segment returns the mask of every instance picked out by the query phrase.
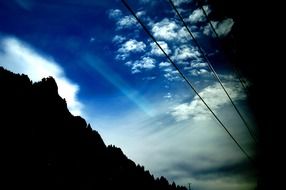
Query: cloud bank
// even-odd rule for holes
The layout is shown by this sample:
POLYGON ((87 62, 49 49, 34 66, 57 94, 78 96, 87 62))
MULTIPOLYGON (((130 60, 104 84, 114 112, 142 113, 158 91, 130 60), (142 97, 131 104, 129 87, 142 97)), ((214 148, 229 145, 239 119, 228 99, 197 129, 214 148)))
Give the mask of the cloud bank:
MULTIPOLYGON (((186 120, 192 117, 193 119, 198 120, 204 120, 208 119, 212 117, 210 113, 197 95, 188 103, 182 103, 175 106, 174 106, 172 112, 171 110, 171 115, 178 121, 186 120)), ((219 83, 215 83, 215 84, 208 86, 205 88, 199 93, 201 96, 205 101, 215 112, 227 105, 231 103, 230 102, 228 98, 222 90, 222 89, 219 83)), ((228 93, 229 93, 232 98, 233 101, 236 101, 241 100, 246 98, 246 94, 242 93, 242 89, 238 86, 239 84, 233 82, 229 82, 224 84, 228 93)))

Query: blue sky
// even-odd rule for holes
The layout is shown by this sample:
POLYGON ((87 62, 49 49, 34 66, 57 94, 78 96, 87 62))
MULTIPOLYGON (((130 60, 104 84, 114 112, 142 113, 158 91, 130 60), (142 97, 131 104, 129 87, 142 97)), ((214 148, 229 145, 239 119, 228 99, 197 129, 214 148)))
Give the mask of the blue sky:
MULTIPOLYGON (((181 185, 191 182, 194 189, 240 189, 254 189, 256 184, 255 172, 247 162, 245 157, 206 109, 202 103, 147 35, 119 0, 92 1, 66 0, 59 1, 45 0, 41 1, 31 0, 2 0, 0 4, 0 65, 14 72, 28 74, 33 81, 37 81, 44 77, 53 76, 58 83, 60 95, 67 100, 68 106, 72 113, 84 117, 94 129, 99 131, 106 144, 114 144, 120 147, 129 158, 140 164, 157 176, 163 175, 181 185)), ((255 154, 254 144, 223 91, 210 72, 200 52, 166 0, 145 0, 133 1, 129 0, 130 4, 163 48, 186 76, 191 80, 202 96, 251 156, 255 154)), ((230 66, 218 47, 204 16, 193 0, 176 0, 174 2, 197 39, 202 46, 231 96, 254 131, 256 126, 246 103, 247 97, 230 66)), ((218 34, 222 37, 229 35, 235 23, 232 18, 213 21, 218 34)), ((212 12, 212 7, 206 4, 204 8, 208 14, 212 12)))

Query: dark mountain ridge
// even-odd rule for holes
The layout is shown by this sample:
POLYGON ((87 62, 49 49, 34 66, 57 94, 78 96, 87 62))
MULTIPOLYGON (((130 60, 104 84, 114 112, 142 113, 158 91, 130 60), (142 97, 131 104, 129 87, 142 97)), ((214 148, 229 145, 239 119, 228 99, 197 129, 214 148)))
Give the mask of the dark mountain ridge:
POLYGON ((1 115, 1 138, 3 142, 1 145, 2 152, 2 171, 4 175, 3 180, 3 186, 7 185, 11 188, 20 184, 22 188, 29 187, 27 188, 70 189, 108 189, 167 190, 185 190, 186 188, 175 185, 175 183, 170 184, 164 177, 156 178, 143 168, 145 167, 136 164, 124 155, 120 148, 113 146, 106 146, 98 132, 92 129, 90 125, 82 118, 78 116, 73 116, 69 111, 65 100, 58 95, 58 89, 55 80, 51 77, 42 79, 42 81, 33 83, 26 75, 15 74, 0 67, 0 85, 1 91, 0 95, 1 115), (43 167, 43 159, 48 156, 48 167, 47 174, 43 167), (7 181, 17 182, 11 183, 7 181))

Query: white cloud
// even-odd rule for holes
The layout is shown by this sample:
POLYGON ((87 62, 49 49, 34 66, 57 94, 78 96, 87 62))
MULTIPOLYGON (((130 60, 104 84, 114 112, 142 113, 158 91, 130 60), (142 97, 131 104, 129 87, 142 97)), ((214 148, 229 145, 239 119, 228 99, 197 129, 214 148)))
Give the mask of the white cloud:
POLYGON ((175 22, 176 21, 171 21, 167 18, 164 18, 162 21, 155 23, 152 26, 152 31, 155 37, 159 39, 168 40, 172 40, 176 38, 177 36, 177 32, 178 28, 179 28, 175 22))
POLYGON ((189 3, 193 0, 173 0, 174 5, 179 6, 184 3, 189 3))
POLYGON ((169 67, 169 68, 164 69, 164 76, 167 80, 172 81, 177 80, 175 81, 180 80, 179 72, 175 70, 174 70, 169 67))
POLYGON ((127 16, 125 16, 121 18, 116 22, 117 28, 119 30, 124 28, 128 28, 132 27, 136 25, 136 20, 133 16, 129 15, 127 16))
POLYGON ((1 40, 0 65, 12 71, 12 72, 21 73, 28 75, 31 80, 36 81, 40 81, 42 78, 52 76, 56 80, 58 87, 58 91, 61 97, 66 99, 68 107, 72 114, 76 115, 80 115, 82 110, 83 106, 77 98, 77 94, 79 90, 79 86, 71 81, 66 77, 64 72, 62 68, 56 62, 51 59, 39 54, 33 49, 26 44, 15 38, 3 38, 1 40))
POLYGON ((200 74, 204 74, 209 72, 205 69, 199 69, 200 74))
POLYGON ((176 40, 184 43, 189 41, 190 40, 190 36, 188 32, 186 31, 185 27, 179 25, 173 20, 167 19, 169 18, 164 18, 164 19, 160 21, 155 23, 151 22, 148 24, 151 26, 154 37, 160 40, 170 41, 172 40, 176 40))
MULTIPOLYGON (((116 22, 116 30, 119 30, 133 27, 137 25, 137 22, 135 18, 131 15, 123 16, 122 11, 118 9, 110 9, 108 12, 108 14, 109 18, 115 20, 116 22)), ((145 14, 145 12, 144 11, 140 11, 136 13, 137 16, 141 16, 145 14)))
POLYGON ((164 94, 164 98, 169 99, 173 98, 172 97, 172 95, 169 91, 165 96, 164 94))
MULTIPOLYGON (((163 52, 161 50, 156 44, 157 43, 153 42, 150 44, 151 48, 151 54, 159 56, 164 56, 163 52)), ((158 43, 165 52, 169 55, 171 52, 167 43, 163 41, 158 41, 158 43)))
POLYGON ((122 61, 126 60, 126 58, 130 55, 127 53, 123 53, 116 55, 115 59, 118 60, 122 60, 122 61))
MULTIPOLYGON (((217 21, 211 21, 215 29, 217 34, 221 37, 223 37, 227 35, 228 35, 228 34, 231 30, 234 24, 234 23, 233 19, 229 18, 228 18, 224 20, 219 22, 217 21)), ((206 35, 210 35, 214 36, 210 26, 209 24, 204 27, 203 32, 206 35)))
MULTIPOLYGON (((202 9, 201 8, 197 8, 199 9, 194 10, 190 16, 189 15, 188 21, 190 21, 192 23, 202 22, 206 21, 206 18, 204 14, 202 9)), ((210 8, 208 7, 210 6, 204 5, 203 7, 207 15, 211 12, 210 8)))
MULTIPOLYGON (((198 120, 205 120, 212 117, 206 107, 202 102, 198 96, 196 95, 190 103, 184 103, 174 106, 171 112, 171 115, 178 121, 186 120, 187 119, 192 118, 198 120)), ((230 103, 229 100, 225 94, 222 90, 220 84, 216 83, 216 84, 209 86, 205 88, 199 93, 201 96, 210 107, 215 111, 230 103)), ((243 93, 238 83, 231 82, 223 84, 225 87, 234 101, 240 100, 245 98, 246 97, 243 93)))
POLYGON ((191 70, 193 68, 190 66, 186 66, 182 69, 187 70, 191 70))
POLYGON ((140 17, 141 16, 145 15, 147 13, 144 11, 138 11, 136 14, 136 16, 140 17))
POLYGON ((147 81, 153 80, 157 78, 156 76, 150 76, 146 77, 143 77, 142 80, 149 80, 147 81))
POLYGON ((117 19, 122 16, 122 11, 118 9, 112 9, 108 11, 108 14, 109 18, 116 19, 117 19))
POLYGON ((207 63, 201 61, 203 60, 197 59, 197 60, 193 60, 190 65, 187 61, 186 67, 185 65, 184 70, 190 70, 190 74, 194 76, 198 76, 200 75, 209 73, 206 69, 208 65, 207 64, 207 63))
MULTIPOLYGON (((178 35, 177 33, 179 41, 184 43, 188 42, 191 38, 190 34, 188 33, 185 27, 181 27, 178 31, 178 35)), ((198 36, 197 32, 193 32, 191 33, 195 36, 193 37, 198 37, 198 36)))
POLYGON ((130 66, 132 66, 132 61, 127 61, 125 64, 125 65, 130 66))
POLYGON ((184 103, 179 105, 175 107, 174 107, 171 113, 173 117, 175 117, 177 121, 179 121, 189 119, 190 115, 192 115, 194 112, 195 105, 186 103, 184 103))
POLYGON ((142 59, 138 60, 135 61, 132 65, 131 71, 132 73, 133 74, 141 72, 142 69, 149 70, 155 68, 155 59, 154 59, 150 57, 143 57, 142 59))
POLYGON ((166 72, 172 72, 174 70, 170 67, 166 68, 163 70, 166 72))
POLYGON ((201 68, 202 69, 192 69, 190 72, 190 74, 194 76, 198 76, 202 75, 207 74, 210 72, 205 69, 201 68))
POLYGON ((184 61, 188 59, 198 59, 198 58, 200 55, 199 51, 197 50, 193 47, 191 47, 191 48, 186 45, 181 45, 181 46, 176 48, 173 56, 172 57, 173 60, 176 61, 184 61))
POLYGON ((122 43, 125 39, 126 41, 126 37, 118 35, 115 35, 113 39, 111 40, 116 43, 122 43))
POLYGON ((143 52, 145 50, 146 46, 142 41, 138 41, 134 39, 129 39, 131 40, 126 41, 122 46, 119 50, 118 48, 118 52, 122 53, 135 52, 143 52))
POLYGON ((207 67, 207 63, 203 62, 192 62, 191 65, 192 68, 196 68, 207 67))
POLYGON ((89 41, 91 42, 91 43, 95 41, 95 38, 93 37, 91 37, 89 41))
POLYGON ((134 39, 131 39, 122 44, 120 48, 118 49, 118 53, 119 53, 116 57, 116 59, 120 60, 124 60, 128 57, 131 52, 144 52, 146 47, 145 43, 141 41, 138 41, 134 39))
POLYGON ((167 62, 161 62, 159 65, 160 68, 165 67, 167 67, 171 65, 171 63, 167 62))

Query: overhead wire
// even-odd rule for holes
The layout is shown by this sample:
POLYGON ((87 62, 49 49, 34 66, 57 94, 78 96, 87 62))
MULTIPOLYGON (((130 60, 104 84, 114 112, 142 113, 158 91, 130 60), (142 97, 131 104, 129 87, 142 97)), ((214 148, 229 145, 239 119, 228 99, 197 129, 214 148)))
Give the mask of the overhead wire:
POLYGON ((194 86, 187 78, 178 67, 170 57, 164 50, 147 28, 142 21, 141 21, 133 10, 125 0, 121 0, 122 2, 125 6, 130 12, 148 35, 154 42, 166 57, 168 60, 178 72, 180 76, 184 79, 191 88, 203 103, 222 127, 237 146, 250 162, 250 163, 254 164, 253 160, 243 148, 229 131, 218 117, 205 101, 201 96, 194 86))
POLYGON ((257 142, 256 138, 247 122, 244 118, 236 105, 230 96, 217 73, 213 67, 209 59, 194 36, 187 25, 183 18, 177 9, 172 0, 169 0, 170 3, 172 7, 175 11, 177 15, 180 19, 186 29, 190 35, 195 44, 198 48, 199 52, 201 53, 207 64, 209 68, 214 75, 215 78, 219 83, 235 110, 241 119, 243 123, 246 127, 250 135, 255 143, 257 143, 257 142))
MULTIPOLYGON (((198 5, 202 11, 206 19, 209 24, 211 29, 215 35, 215 36, 220 47, 220 49, 222 49, 225 53, 225 49, 224 49, 222 44, 221 43, 221 39, 218 34, 210 19, 208 15, 203 7, 202 2, 201 0, 197 0, 198 4, 198 5)), ((229 61, 231 64, 235 73, 236 73, 238 79, 241 85, 246 92, 247 90, 247 89, 242 78, 241 74, 239 70, 236 66, 235 64, 230 61, 229 61)))

